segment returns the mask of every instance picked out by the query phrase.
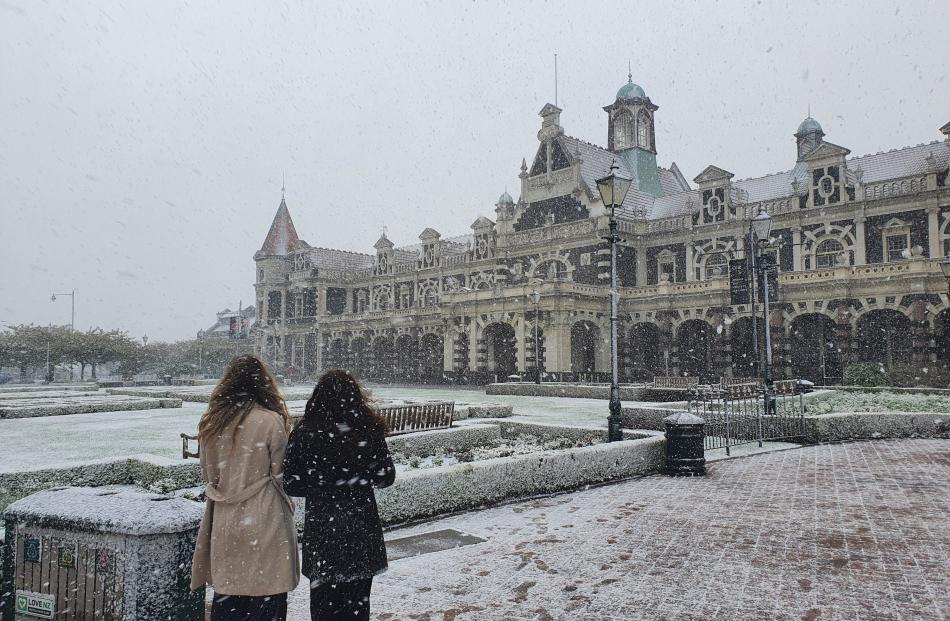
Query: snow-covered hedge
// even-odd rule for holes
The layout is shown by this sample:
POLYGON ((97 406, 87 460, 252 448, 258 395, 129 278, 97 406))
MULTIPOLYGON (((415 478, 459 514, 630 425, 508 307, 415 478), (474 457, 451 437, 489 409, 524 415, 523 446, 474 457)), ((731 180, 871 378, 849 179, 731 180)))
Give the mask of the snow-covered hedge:
POLYGON ((805 417, 805 443, 834 442, 849 440, 921 437, 934 438, 932 437, 950 438, 950 413, 920 412, 852 412, 805 417))
POLYGON ((559 450, 530 455, 520 455, 406 472, 401 474, 391 487, 377 491, 377 499, 382 519, 389 524, 429 517, 495 503, 506 499, 555 492, 658 471, 664 462, 665 440, 661 434, 645 437, 629 434, 633 439, 578 448, 559 450))
POLYGON ((150 455, 139 455, 129 458, 104 460, 80 465, 21 472, 0 473, 0 511, 10 503, 41 490, 64 486, 95 487, 107 485, 134 485, 160 493, 202 484, 200 466, 196 460, 182 461, 150 455))

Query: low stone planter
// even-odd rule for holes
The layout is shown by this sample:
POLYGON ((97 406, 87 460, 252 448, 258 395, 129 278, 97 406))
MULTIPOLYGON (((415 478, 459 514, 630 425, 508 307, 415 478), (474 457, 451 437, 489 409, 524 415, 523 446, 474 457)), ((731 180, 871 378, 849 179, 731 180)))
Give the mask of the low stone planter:
MULTIPOLYGON (((509 383, 496 383, 485 386, 486 395, 536 396, 582 398, 600 399, 609 400, 610 386, 605 384, 543 383, 539 384, 523 382, 513 382, 509 383)), ((647 388, 642 385, 622 385, 620 388, 621 400, 642 401, 647 388)))

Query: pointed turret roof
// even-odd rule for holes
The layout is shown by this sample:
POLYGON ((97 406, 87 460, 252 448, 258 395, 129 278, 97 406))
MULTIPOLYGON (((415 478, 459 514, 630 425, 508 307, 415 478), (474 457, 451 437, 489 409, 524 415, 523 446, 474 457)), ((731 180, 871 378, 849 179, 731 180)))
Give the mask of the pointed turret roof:
POLYGON ((374 245, 374 249, 380 250, 385 248, 390 249, 394 247, 393 242, 388 238, 384 232, 379 239, 374 245))
POLYGON ((293 251, 300 242, 288 209, 285 200, 282 199, 271 226, 259 253, 260 255, 284 256, 293 251))

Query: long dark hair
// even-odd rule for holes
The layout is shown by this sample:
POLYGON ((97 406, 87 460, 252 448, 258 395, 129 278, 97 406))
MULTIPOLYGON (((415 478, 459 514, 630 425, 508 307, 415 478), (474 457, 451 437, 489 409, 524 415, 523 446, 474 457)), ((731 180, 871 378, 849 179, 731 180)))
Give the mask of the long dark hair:
POLYGON ((242 420, 255 405, 259 406, 277 413, 282 417, 285 426, 289 431, 290 421, 285 402, 273 377, 263 362, 256 356, 248 354, 234 357, 229 363, 223 377, 212 393, 208 407, 199 422, 199 436, 203 443, 219 435, 233 422, 242 420))
POLYGON ((305 413, 301 424, 313 430, 324 430, 340 438, 348 438, 357 441, 364 438, 369 431, 377 431, 386 432, 386 422, 372 406, 360 384, 348 371, 337 369, 323 373, 306 405, 305 413))

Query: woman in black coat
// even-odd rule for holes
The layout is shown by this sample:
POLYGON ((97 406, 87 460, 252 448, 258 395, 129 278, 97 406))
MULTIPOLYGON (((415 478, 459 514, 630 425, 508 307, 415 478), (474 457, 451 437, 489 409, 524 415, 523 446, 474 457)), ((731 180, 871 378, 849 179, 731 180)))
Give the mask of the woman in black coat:
POLYGON ((284 488, 288 495, 307 498, 303 542, 303 573, 311 580, 311 617, 313 621, 337 619, 358 620, 369 619, 369 600, 373 577, 388 567, 384 540, 373 488, 392 485, 396 472, 385 440, 386 424, 371 407, 355 378, 344 370, 332 370, 322 376, 307 404, 304 418, 291 433, 284 463, 284 488))

